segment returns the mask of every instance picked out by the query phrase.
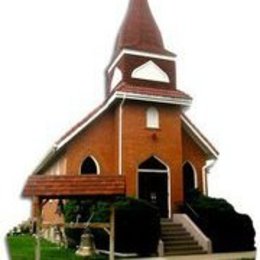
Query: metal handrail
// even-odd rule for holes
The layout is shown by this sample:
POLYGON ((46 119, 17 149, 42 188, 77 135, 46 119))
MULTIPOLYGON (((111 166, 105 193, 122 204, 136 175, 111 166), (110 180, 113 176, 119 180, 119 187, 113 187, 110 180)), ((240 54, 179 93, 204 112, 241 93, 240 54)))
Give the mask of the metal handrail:
POLYGON ((185 205, 194 216, 198 219, 200 219, 200 217, 198 213, 194 210, 190 204, 186 202, 185 205))

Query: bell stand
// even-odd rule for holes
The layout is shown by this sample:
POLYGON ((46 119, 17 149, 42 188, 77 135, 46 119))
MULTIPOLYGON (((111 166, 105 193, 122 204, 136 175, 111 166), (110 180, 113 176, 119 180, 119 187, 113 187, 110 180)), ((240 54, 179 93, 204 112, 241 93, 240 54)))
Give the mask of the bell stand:
POLYGON ((52 227, 61 227, 75 229, 80 229, 88 227, 93 228, 98 228, 103 229, 108 233, 109 237, 109 260, 115 260, 115 207, 113 206, 110 207, 110 222, 108 223, 61 223, 43 224, 42 221, 42 209, 44 205, 48 202, 48 199, 47 199, 43 201, 42 198, 38 197, 34 197, 35 212, 36 220, 36 239, 35 256, 35 260, 41 260, 41 241, 40 243, 41 235, 41 230, 44 226, 45 228, 52 227))

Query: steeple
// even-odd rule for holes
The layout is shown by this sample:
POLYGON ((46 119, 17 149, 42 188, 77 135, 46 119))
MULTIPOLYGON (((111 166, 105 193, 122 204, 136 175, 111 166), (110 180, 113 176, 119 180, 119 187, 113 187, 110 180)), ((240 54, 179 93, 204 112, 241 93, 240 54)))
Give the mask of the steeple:
POLYGON ((129 49, 142 51, 160 54, 164 54, 169 55, 170 53, 164 47, 163 40, 159 29, 155 21, 149 6, 147 0, 130 0, 128 10, 126 16, 119 32, 117 38, 115 49, 115 56, 123 49, 129 49))
POLYGON ((153 16, 147 0, 129 0, 129 6, 125 18, 117 36, 115 47, 112 60, 107 70, 106 89, 106 98, 113 94, 118 95, 137 97, 143 100, 148 100, 159 99, 163 102, 168 98, 182 104, 190 104, 191 98, 183 92, 177 90, 176 83, 176 74, 175 55, 165 49, 161 33, 153 16))

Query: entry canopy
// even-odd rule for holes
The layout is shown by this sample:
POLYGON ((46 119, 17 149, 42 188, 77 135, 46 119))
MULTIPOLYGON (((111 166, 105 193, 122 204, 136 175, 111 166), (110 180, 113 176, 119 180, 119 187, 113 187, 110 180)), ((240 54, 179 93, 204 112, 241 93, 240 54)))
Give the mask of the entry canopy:
POLYGON ((124 177, 120 176, 97 176, 67 175, 61 176, 39 175, 33 175, 28 178, 22 194, 25 197, 34 197, 55 198, 68 197, 91 196, 106 196, 125 195, 125 181, 124 177))

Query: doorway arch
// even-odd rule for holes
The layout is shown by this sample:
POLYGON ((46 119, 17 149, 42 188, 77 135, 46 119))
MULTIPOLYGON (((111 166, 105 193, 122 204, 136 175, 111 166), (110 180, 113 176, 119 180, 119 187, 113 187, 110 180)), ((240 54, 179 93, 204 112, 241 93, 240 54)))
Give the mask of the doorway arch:
POLYGON ((190 162, 185 162, 183 166, 183 190, 184 200, 185 202, 189 202, 192 199, 191 194, 197 187, 197 177, 196 172, 193 166, 190 162))
POLYGON ((138 170, 138 197, 149 202, 158 208, 160 213, 161 217, 168 218, 169 214, 168 198, 169 190, 169 173, 168 166, 155 156, 152 156, 146 160, 139 165, 138 170))

